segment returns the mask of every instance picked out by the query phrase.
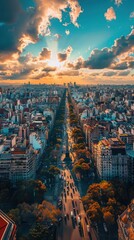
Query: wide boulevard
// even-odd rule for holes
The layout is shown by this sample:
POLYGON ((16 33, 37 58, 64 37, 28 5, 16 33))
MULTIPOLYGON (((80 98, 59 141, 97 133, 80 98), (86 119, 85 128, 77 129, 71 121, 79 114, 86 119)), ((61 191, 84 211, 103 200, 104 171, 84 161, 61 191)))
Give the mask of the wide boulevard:
MULTIPOLYGON (((99 240, 95 231, 91 226, 90 222, 87 217, 82 203, 80 194, 73 178, 72 171, 72 164, 73 164, 70 158, 65 158, 64 160, 65 154, 62 154, 62 155, 58 163, 59 166, 61 166, 61 176, 63 184, 62 183, 63 188, 60 196, 59 197, 58 205, 60 208, 62 212, 62 220, 59 224, 58 226, 57 237, 58 240, 99 240), (70 162, 67 161, 69 160, 70 162)), ((68 151, 68 145, 70 144, 68 140, 68 134, 70 131, 69 120, 67 102, 66 103, 65 125, 64 128, 63 141, 62 148, 65 153, 68 151)))

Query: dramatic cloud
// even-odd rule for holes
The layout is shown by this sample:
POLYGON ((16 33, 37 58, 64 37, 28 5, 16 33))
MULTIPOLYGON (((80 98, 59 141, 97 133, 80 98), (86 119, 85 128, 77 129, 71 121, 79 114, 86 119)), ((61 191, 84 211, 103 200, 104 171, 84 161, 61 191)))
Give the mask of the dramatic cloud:
POLYGON ((46 66, 48 67, 46 67, 41 71, 50 72, 56 71, 56 67, 46 66))
POLYGON ((19 1, 17 0, 8 0, 4 1, 6 0, 1 0, 0 5, 0 22, 5 23, 11 24, 11 23, 15 22, 20 13, 21 13, 22 9, 19 1))
POLYGON ((77 0, 68 0, 69 5, 71 10, 70 15, 71 20, 74 25, 78 27, 79 27, 79 24, 77 22, 78 16, 79 18, 80 13, 82 13, 82 10, 77 0))
POLYGON ((79 57, 76 61, 74 65, 72 63, 68 63, 68 67, 70 68, 81 69, 79 68, 84 68, 84 59, 81 57, 79 57))
MULTIPOLYGON (((1 0, 0 7, 0 80, 42 79, 43 80, 53 78, 57 80, 62 77, 68 80, 69 76, 71 80, 74 78, 79 79, 92 78, 93 80, 97 78, 101 80, 106 79, 129 79, 132 75, 134 67, 134 30, 128 35, 126 37, 122 36, 114 41, 113 46, 109 47, 100 48, 100 46, 104 46, 113 40, 114 34, 117 32, 114 28, 113 23, 109 26, 112 32, 112 36, 107 28, 108 23, 103 21, 105 32, 98 32, 98 18, 93 20, 94 27, 90 29, 86 23, 91 21, 87 11, 83 12, 83 18, 80 23, 82 25, 81 30, 77 29, 73 31, 74 27, 79 27, 78 17, 83 11, 78 0, 32 0, 28 1, 22 0, 1 0), (68 45, 71 43, 75 50, 73 56, 70 56, 73 47, 69 46, 66 50, 67 39, 68 41, 68 45), (91 52, 88 58, 82 57, 87 55, 87 49, 91 52), (94 41, 96 31, 100 37, 94 41), (78 35, 78 44, 75 45, 76 37, 78 35), (76 56, 81 56, 73 61, 72 60, 76 56), (41 49, 43 42, 45 44, 42 50, 41 49), (27 53, 32 51, 34 54, 27 53), (35 52, 33 49, 35 43, 35 52), (71 24, 75 25, 72 27, 71 24)), ((125 8, 125 4, 118 8, 124 0, 112 0, 120 20, 122 8, 125 8)), ((105 18, 109 21, 117 18, 113 7, 108 8, 105 14, 105 18)), ((129 13, 131 18, 128 18, 128 13, 126 12, 128 20, 130 23, 124 24, 124 33, 127 33, 127 27, 132 25, 132 20, 134 16, 134 12, 129 13)), ((119 28, 119 21, 117 21, 118 35, 122 33, 122 29, 119 28)), ((104 12, 102 12, 101 17, 105 20, 103 16, 104 12)), ((95 5, 93 2, 95 11, 95 5)))
POLYGON ((67 71, 69 70, 66 70, 62 71, 56 74, 59 76, 79 76, 79 71, 75 70, 69 71, 71 70, 67 71))
POLYGON ((112 66, 113 69, 122 70, 124 70, 128 68, 129 66, 127 62, 121 62, 119 63, 113 63, 112 66))
POLYGON ((110 76, 108 77, 116 75, 117 73, 113 71, 107 71, 109 72, 105 72, 104 71, 103 76, 110 76))
POLYGON ((47 48, 43 48, 41 53, 40 54, 40 59, 45 60, 52 58, 51 57, 51 51, 47 48))
POLYGON ((125 53, 127 55, 134 50, 134 30, 132 30, 132 32, 128 35, 126 37, 122 36, 121 38, 115 40, 114 45, 110 48, 104 48, 100 50, 98 49, 94 49, 91 53, 90 58, 89 56, 88 60, 84 60, 82 57, 78 58, 76 62, 73 65, 72 63, 68 64, 68 67, 78 69, 82 68, 97 69, 110 68, 117 69, 121 69, 132 68, 133 64, 134 58, 133 56, 129 57, 126 59, 121 60, 121 55, 122 57, 125 53))
POLYGON ((118 76, 126 76, 130 74, 130 70, 125 70, 127 71, 122 71, 118 73, 118 76))
POLYGON ((70 35, 70 31, 68 30, 65 31, 66 35, 70 35))
POLYGON ((114 10, 113 7, 109 7, 111 8, 108 8, 106 13, 104 15, 106 19, 106 20, 111 21, 116 19, 116 15, 114 10))
POLYGON ((96 68, 100 69, 109 67, 109 66, 112 62, 114 57, 114 53, 112 52, 113 51, 107 48, 105 48, 101 50, 95 49, 91 52, 91 54, 90 58, 86 61, 84 63, 84 67, 90 67, 88 68, 98 69, 96 68))
POLYGON ((70 56, 70 55, 72 51, 72 47, 70 46, 69 46, 64 53, 58 53, 58 58, 59 62, 62 62, 67 60, 68 56, 70 56))
POLYGON ((115 56, 117 56, 126 52, 130 50, 133 50, 134 48, 134 30, 132 30, 130 34, 125 37, 123 35, 122 37, 117 39, 116 41, 115 39, 115 42, 112 48, 112 52, 113 51, 115 56))
POLYGON ((130 18, 134 18, 134 11, 130 13, 130 18))
POLYGON ((26 46, 30 43, 36 43, 39 39, 39 34, 43 36, 46 35, 50 35, 50 31, 49 27, 51 23, 50 22, 52 18, 56 18, 62 21, 62 12, 68 8, 70 8, 70 14, 71 22, 77 27, 77 20, 81 12, 81 8, 77 0, 51 0, 47 1, 41 0, 34 0, 34 4, 30 5, 31 1, 27 9, 23 9, 18 0, 1 0, 0 9, 0 22, 4 24, 0 24, 0 52, 6 56, 5 58, 8 58, 12 56, 12 54, 16 53, 20 54, 26 46))
POLYGON ((122 0, 115 0, 115 4, 118 6, 120 6, 122 4, 122 0))

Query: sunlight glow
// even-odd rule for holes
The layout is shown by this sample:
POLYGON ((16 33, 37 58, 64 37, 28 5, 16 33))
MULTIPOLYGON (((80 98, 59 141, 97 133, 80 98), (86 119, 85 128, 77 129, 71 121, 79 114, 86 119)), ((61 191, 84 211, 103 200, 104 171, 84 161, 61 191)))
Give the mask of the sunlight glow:
POLYGON ((64 65, 60 62, 59 62, 57 54, 58 56, 58 40, 51 38, 53 39, 47 38, 46 40, 47 46, 50 50, 51 48, 51 57, 49 61, 48 59, 48 64, 49 66, 54 67, 60 68, 64 65))
POLYGON ((60 67, 60 62, 58 61, 57 54, 53 53, 52 54, 51 58, 48 62, 48 65, 52 67, 58 67, 56 68, 60 67))

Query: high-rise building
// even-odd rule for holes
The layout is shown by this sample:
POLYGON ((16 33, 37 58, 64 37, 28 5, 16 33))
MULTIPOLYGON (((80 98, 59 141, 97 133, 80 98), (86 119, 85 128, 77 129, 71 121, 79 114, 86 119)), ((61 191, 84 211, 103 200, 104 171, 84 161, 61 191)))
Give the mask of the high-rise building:
POLYGON ((98 173, 101 179, 103 179, 108 180, 113 178, 116 177, 125 181, 129 180, 128 179, 128 157, 126 153, 125 145, 120 139, 116 138, 111 138, 107 139, 104 139, 100 141, 99 142, 95 148, 93 152, 94 152, 94 156, 98 173))
POLYGON ((25 180, 34 179, 35 177, 36 167, 37 157, 33 150, 28 148, 29 149, 23 148, 14 148, 10 150, 12 151, 6 151, 0 154, 0 179, 4 181, 7 180, 9 180, 14 183, 21 180, 25 180))

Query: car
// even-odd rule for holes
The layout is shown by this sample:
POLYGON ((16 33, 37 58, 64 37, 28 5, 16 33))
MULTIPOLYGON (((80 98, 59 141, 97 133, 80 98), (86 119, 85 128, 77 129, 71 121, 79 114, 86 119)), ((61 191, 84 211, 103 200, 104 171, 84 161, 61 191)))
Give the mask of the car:
POLYGON ((90 231, 90 227, 91 226, 87 225, 87 230, 88 234, 90 231))
POLYGON ((62 204, 62 200, 60 198, 58 201, 58 204, 62 204))
POLYGON ((77 218, 78 224, 79 224, 81 220, 79 216, 77 218))
POLYGON ((57 205, 58 206, 62 206, 62 202, 58 202, 57 205))
POLYGON ((62 217, 59 217, 58 220, 58 222, 61 222, 62 221, 62 217))
POLYGON ((103 223, 103 225, 105 232, 109 232, 108 231, 107 227, 105 223, 103 223))
POLYGON ((71 211, 71 217, 74 217, 73 211, 71 211))

